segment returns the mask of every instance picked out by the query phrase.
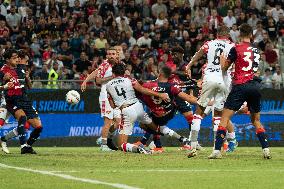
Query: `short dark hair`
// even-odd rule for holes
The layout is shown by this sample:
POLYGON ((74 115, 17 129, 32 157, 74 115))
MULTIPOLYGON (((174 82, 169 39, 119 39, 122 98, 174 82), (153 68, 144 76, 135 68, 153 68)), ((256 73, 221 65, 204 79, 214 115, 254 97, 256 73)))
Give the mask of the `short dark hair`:
POLYGON ((248 24, 245 23, 241 25, 240 28, 240 37, 250 37, 250 36, 253 32, 252 27, 248 24))
POLYGON ((217 35, 222 36, 230 35, 229 34, 229 28, 227 26, 223 25, 223 26, 218 27, 217 31, 217 35))
POLYGON ((164 66, 160 69, 160 73, 162 73, 163 74, 165 78, 169 78, 171 76, 172 72, 171 68, 167 67, 169 66, 164 66))
POLYGON ((184 49, 180 46, 176 46, 172 48, 172 53, 182 53, 183 54, 184 53, 184 49))
POLYGON ((27 54, 23 49, 19 49, 21 50, 18 50, 18 55, 20 58, 24 58, 28 55, 27 54))
POLYGON ((124 64, 118 63, 119 64, 115 64, 112 68, 112 72, 117 76, 123 76, 125 74, 126 68, 124 64))
POLYGON ((11 58, 13 54, 17 54, 17 51, 14 49, 9 49, 5 50, 5 51, 3 55, 4 58, 6 59, 10 59, 11 58))

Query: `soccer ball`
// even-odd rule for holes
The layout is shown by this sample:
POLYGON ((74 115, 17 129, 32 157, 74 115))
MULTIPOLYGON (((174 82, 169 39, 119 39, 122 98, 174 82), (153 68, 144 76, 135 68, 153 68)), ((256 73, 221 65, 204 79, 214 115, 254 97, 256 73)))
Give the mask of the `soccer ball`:
POLYGON ((66 101, 68 104, 72 104, 74 105, 79 103, 80 99, 80 94, 75 90, 70 90, 66 95, 66 101))

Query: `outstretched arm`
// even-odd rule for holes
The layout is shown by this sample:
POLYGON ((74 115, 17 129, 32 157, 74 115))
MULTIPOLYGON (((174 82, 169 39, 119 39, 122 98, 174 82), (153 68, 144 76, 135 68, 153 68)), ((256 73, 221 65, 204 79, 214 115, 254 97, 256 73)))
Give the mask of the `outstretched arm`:
POLYGON ((151 96, 155 96, 162 99, 163 100, 169 102, 170 100, 170 99, 167 93, 159 93, 146 88, 141 85, 137 82, 133 85, 134 89, 143 94, 151 96))
POLYGON ((179 97, 184 100, 188 102, 193 104, 197 104, 197 98, 192 95, 189 95, 183 92, 181 92, 178 94, 178 98, 179 97))

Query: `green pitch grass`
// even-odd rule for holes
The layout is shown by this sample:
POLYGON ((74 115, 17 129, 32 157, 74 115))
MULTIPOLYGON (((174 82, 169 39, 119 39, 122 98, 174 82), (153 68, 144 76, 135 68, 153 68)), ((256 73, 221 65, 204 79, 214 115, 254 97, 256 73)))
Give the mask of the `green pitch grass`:
POLYGON ((199 153, 198 157, 188 159, 185 152, 176 150, 178 148, 166 148, 166 152, 162 154, 147 155, 117 152, 104 153, 100 152, 98 148, 53 148, 35 148, 39 155, 21 155, 18 148, 10 148, 12 154, 7 155, 3 154, 0 155, 0 188, 5 189, 91 189, 114 188, 114 186, 106 185, 115 183, 124 188, 130 187, 145 188, 177 189, 184 188, 189 189, 208 188, 218 189, 222 188, 253 189, 266 188, 264 189, 284 188, 284 148, 272 148, 272 160, 263 160, 260 148, 238 148, 236 152, 226 155, 220 160, 208 160, 207 157, 211 151, 209 147, 199 153), (88 183, 81 179, 89 179, 95 182, 102 181, 102 184, 88 183), (30 172, 36 170, 47 171, 48 174, 41 173, 30 172), (67 180, 71 175, 73 180, 67 180), (23 170, 19 170, 19 168, 27 168, 23 170))

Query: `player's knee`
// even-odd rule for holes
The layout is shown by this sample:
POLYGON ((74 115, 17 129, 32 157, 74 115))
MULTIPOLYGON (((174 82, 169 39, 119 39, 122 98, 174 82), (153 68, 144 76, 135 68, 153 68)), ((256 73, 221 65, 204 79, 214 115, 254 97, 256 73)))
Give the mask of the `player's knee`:
POLYGON ((18 121, 19 125, 24 125, 27 121, 27 117, 25 116, 21 116, 18 121))
POLYGON ((44 128, 40 125, 41 126, 38 126, 34 129, 39 133, 41 133, 43 129, 44 128))

